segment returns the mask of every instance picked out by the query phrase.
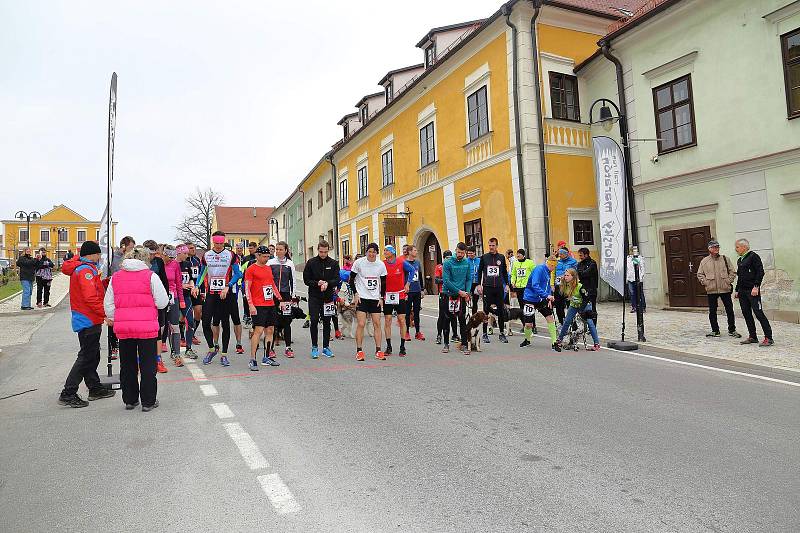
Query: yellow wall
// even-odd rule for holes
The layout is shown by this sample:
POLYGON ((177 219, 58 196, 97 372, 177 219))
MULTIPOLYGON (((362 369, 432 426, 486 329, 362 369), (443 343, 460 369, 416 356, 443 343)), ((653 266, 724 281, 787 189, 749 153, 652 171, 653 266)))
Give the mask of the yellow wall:
POLYGON ((554 245, 561 240, 571 243, 568 220, 568 208, 596 208, 597 200, 594 181, 593 166, 591 157, 556 154, 546 154, 546 159, 548 171, 548 193, 551 235, 551 241, 554 245))
MULTIPOLYGON (((90 221, 70 209, 63 206, 58 206, 49 211, 44 213, 40 219, 31 221, 30 230, 30 248, 39 249, 43 243, 40 239, 40 230, 50 230, 49 245, 45 246, 49 254, 54 256, 59 250, 62 255, 69 249, 76 253, 82 241, 78 241, 78 230, 86 230, 86 240, 96 240, 96 233, 100 226, 99 221, 90 221), (66 242, 58 243, 58 232, 52 228, 66 228, 68 237, 66 242)), ((12 258, 18 255, 20 245, 27 246, 27 241, 19 242, 19 229, 27 229, 27 221, 9 220, 4 222, 3 244, 5 257, 12 258)), ((112 241, 115 241, 115 223, 112 228, 112 241)))
POLYGON ((537 24, 538 38, 538 43, 541 51, 547 52, 574 59, 576 64, 578 64, 593 54, 597 49, 597 42, 600 36, 596 34, 587 33, 543 24, 537 24))
POLYGON ((514 206, 511 171, 511 165, 516 159, 511 159, 475 173, 455 182, 455 193, 458 215, 459 240, 464 241, 464 222, 481 219, 482 226, 483 250, 487 250, 489 237, 497 237, 500 247, 517 249, 521 243, 517 243, 517 224, 514 206), (459 200, 460 195, 481 188, 480 200, 481 204, 479 209, 463 214, 462 204, 468 204, 477 200, 477 197, 459 200))

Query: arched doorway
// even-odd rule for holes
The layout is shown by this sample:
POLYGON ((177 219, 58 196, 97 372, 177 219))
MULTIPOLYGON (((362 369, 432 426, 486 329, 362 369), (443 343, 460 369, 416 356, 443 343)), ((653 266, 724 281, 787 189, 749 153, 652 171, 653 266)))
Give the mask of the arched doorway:
POLYGON ((438 239, 431 231, 426 234, 421 235, 419 241, 422 245, 418 247, 420 253, 418 256, 421 260, 424 279, 424 288, 428 294, 437 294, 434 279, 434 274, 436 265, 442 262, 442 254, 438 239))

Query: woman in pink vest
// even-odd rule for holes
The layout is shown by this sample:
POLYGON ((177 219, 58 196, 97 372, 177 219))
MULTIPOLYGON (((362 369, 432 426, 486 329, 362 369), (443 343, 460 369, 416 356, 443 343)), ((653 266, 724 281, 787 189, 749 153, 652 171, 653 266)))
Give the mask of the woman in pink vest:
POLYGON ((142 246, 137 246, 127 253, 122 263, 122 268, 112 276, 105 295, 104 305, 107 318, 112 321, 115 334, 119 340, 120 374, 123 401, 127 410, 132 410, 138 405, 141 397, 142 411, 147 412, 158 406, 156 373, 157 347, 159 336, 158 310, 166 307, 169 302, 168 295, 158 275, 150 269, 150 251, 142 246), (141 386, 137 377, 137 357, 141 378, 141 386))

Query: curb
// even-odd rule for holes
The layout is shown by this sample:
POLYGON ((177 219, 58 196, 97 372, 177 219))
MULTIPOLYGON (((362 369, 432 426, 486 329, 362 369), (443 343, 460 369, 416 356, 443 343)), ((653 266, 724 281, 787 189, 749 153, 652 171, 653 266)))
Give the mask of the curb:
POLYGON ((22 294, 22 290, 21 290, 17 292, 1 300, 0 299, 0 304, 1 304, 12 299, 21 294, 22 294))

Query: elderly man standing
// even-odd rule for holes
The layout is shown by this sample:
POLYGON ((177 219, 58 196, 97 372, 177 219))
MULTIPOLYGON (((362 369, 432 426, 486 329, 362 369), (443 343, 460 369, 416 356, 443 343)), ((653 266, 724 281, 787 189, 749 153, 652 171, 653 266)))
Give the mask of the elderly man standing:
POLYGON ((23 254, 17 259, 16 263, 19 270, 19 277, 22 288, 22 297, 21 310, 30 310, 34 308, 31 305, 31 297, 33 288, 33 284, 36 278, 35 274, 39 259, 32 257, 30 248, 25 248, 23 254))
POLYGON ((732 300, 733 282, 736 277, 736 271, 727 256, 720 254, 720 245, 718 241, 712 239, 708 244, 709 255, 700 262, 697 273, 697 278, 704 287, 707 294, 711 332, 706 337, 720 337, 720 331, 717 317, 718 299, 721 299, 726 312, 728 325, 728 332, 731 337, 741 338, 741 334, 736 331, 735 318, 732 300))
POLYGON ((762 347, 768 347, 774 344, 771 327, 768 320, 763 311, 761 299, 760 286, 764 276, 764 270, 762 261, 759 255, 751 250, 749 241, 745 239, 738 239, 734 245, 739 256, 737 263, 737 281, 733 298, 739 298, 740 305, 748 330, 748 338, 740 343, 745 344, 758 343, 757 334, 753 314, 760 321, 764 334, 764 339, 758 344, 762 347))

